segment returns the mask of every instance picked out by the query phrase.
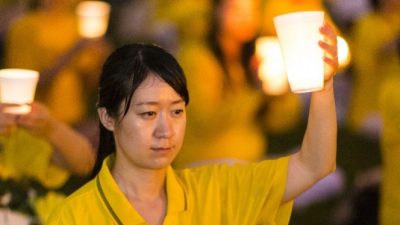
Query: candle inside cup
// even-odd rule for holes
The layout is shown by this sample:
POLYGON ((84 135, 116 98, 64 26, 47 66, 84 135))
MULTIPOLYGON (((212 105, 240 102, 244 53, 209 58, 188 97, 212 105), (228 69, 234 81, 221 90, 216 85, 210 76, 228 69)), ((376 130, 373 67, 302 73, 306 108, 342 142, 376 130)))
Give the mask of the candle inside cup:
POLYGON ((108 3, 100 1, 83 1, 78 4, 76 8, 76 13, 78 16, 78 30, 81 36, 87 38, 97 38, 103 36, 107 30, 110 10, 111 7, 108 3))
POLYGON ((324 72, 323 51, 318 44, 322 37, 318 29, 323 25, 324 17, 324 11, 305 11, 301 12, 290 13, 274 17, 274 24, 281 47, 289 83, 291 90, 296 93, 316 91, 323 89, 324 81, 324 72))
POLYGON ((0 102, 4 104, 10 104, 4 108, 4 112, 8 113, 19 114, 25 114, 30 112, 31 108, 30 104, 33 102, 37 84, 39 77, 39 73, 33 70, 19 69, 0 69, 0 102))
POLYGON ((288 89, 288 85, 287 78, 280 46, 279 41, 276 36, 268 36, 266 37, 261 37, 256 40, 256 54, 260 62, 258 70, 258 74, 259 78, 262 82, 262 86, 264 91, 268 94, 273 95, 280 95, 285 93, 288 89))

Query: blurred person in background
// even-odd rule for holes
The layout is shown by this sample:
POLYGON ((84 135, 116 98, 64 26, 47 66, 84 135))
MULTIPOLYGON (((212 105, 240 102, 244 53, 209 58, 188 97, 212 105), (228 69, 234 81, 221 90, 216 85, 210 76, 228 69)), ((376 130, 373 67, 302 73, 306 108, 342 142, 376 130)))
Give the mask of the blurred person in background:
POLYGON ((31 112, 27 114, 10 114, 5 112, 7 104, 0 104, 0 195, 1 201, 0 224, 18 224, 15 218, 21 218, 21 220, 42 223, 47 217, 52 208, 60 202, 65 196, 62 192, 57 192, 67 181, 70 175, 85 176, 90 173, 94 164, 96 153, 88 139, 69 126, 53 117, 45 105, 34 101, 31 112))
POLYGON ((190 118, 183 148, 174 162, 175 167, 197 166, 203 164, 227 162, 252 162, 261 160, 265 157, 267 149, 266 132, 283 132, 296 126, 300 115, 300 104, 297 96, 292 93, 277 97, 268 97, 262 90, 260 81, 257 76, 257 62, 254 55, 255 43, 260 27, 260 1, 256 0, 247 1, 237 0, 217 0, 213 1, 201 1, 199 8, 203 13, 193 14, 197 10, 190 11, 194 17, 186 16, 179 28, 183 35, 177 54, 178 59, 187 73, 188 86, 191 91, 192 104, 188 107, 187 112, 190 118), (195 24, 198 29, 190 31, 191 26, 195 24), (192 23, 197 20, 206 22, 200 23, 192 23))
POLYGON ((1 14, 0 21, 0 67, 3 67, 4 59, 4 45, 5 37, 8 32, 8 30, 13 21, 21 17, 29 6, 29 2, 32 2, 29 0, 21 0, 17 1, 13 0, 0 0, 0 16, 1 14))
MULTIPOLYGON (((95 117, 95 110, 93 106, 96 96, 98 74, 102 63, 112 47, 105 38, 89 39, 84 39, 78 34, 77 19, 74 8, 80 0, 40 0, 37 7, 25 13, 25 15, 14 22, 10 27, 5 40, 5 67, 32 69, 40 72, 40 78, 35 98, 47 106, 56 119, 78 128, 82 127, 83 133, 96 131, 96 126, 86 129, 86 122, 90 122, 90 116, 95 117)), ((87 133, 88 137, 93 137, 97 134, 87 133)))
POLYGON ((399 66, 397 53, 390 46, 398 36, 400 29, 400 2, 396 0, 373 0, 374 10, 367 14, 361 17, 355 22, 351 32, 351 49, 353 57, 353 70, 352 93, 347 123, 350 129, 354 132, 376 141, 379 139, 382 123, 382 118, 379 112, 378 103, 378 98, 382 82, 387 78, 399 75, 399 66))

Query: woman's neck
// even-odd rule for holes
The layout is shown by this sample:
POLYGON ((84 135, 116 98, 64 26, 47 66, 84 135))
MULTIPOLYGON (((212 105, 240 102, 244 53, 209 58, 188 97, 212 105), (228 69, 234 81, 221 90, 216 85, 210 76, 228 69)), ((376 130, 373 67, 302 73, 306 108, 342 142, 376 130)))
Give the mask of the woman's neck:
POLYGON ((115 166, 112 170, 112 174, 118 185, 132 206, 149 225, 162 225, 166 215, 167 209, 166 177, 166 169, 157 170, 141 169, 131 169, 115 166))
POLYGON ((145 201, 150 201, 156 199, 158 199, 164 195, 165 195, 165 183, 166 169, 159 170, 137 169, 130 169, 123 167, 119 167, 115 165, 112 170, 112 174, 118 185, 121 189, 124 194, 130 199, 135 199, 145 201))

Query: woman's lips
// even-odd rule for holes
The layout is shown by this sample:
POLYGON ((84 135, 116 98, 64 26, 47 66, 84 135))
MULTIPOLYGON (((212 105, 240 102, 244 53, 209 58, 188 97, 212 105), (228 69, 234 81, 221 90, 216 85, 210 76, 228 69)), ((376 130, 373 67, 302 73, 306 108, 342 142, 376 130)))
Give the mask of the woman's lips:
POLYGON ((151 149, 155 151, 168 151, 172 149, 171 147, 152 147, 151 149))

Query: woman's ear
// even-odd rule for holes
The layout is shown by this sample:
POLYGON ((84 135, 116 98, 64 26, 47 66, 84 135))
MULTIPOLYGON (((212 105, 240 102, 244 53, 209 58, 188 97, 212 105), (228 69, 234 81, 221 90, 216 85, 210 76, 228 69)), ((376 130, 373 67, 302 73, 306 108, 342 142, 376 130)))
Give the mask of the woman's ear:
POLYGON ((97 109, 100 121, 104 127, 110 131, 114 131, 115 122, 114 118, 110 117, 107 112, 106 108, 102 107, 101 107, 97 109))

